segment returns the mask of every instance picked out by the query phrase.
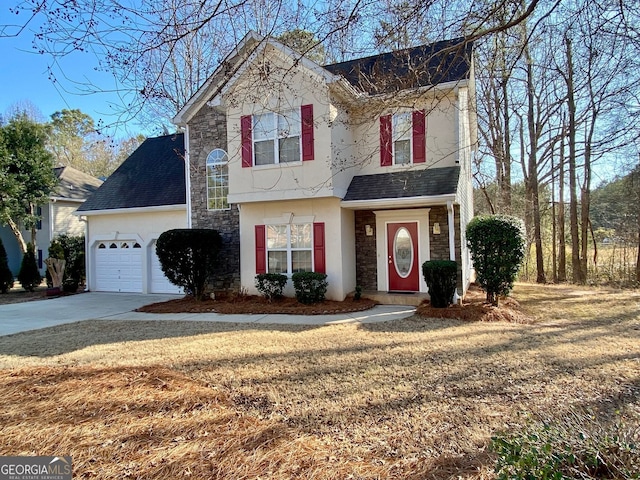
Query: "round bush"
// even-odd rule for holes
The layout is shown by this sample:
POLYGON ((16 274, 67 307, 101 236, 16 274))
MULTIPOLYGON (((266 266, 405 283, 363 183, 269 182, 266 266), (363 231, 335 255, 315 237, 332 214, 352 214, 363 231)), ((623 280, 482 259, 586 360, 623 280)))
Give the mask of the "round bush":
POLYGON ((487 302, 497 306, 499 295, 506 295, 510 292, 525 255, 526 241, 524 224, 520 218, 504 215, 477 216, 469 222, 466 230, 468 246, 470 250, 477 278, 477 282, 486 293, 487 302))
POLYGON ((427 284, 429 291, 431 305, 436 308, 445 308, 452 304, 457 284, 457 262, 449 260, 436 260, 432 261, 427 261, 423 263, 422 267, 424 279, 427 284))

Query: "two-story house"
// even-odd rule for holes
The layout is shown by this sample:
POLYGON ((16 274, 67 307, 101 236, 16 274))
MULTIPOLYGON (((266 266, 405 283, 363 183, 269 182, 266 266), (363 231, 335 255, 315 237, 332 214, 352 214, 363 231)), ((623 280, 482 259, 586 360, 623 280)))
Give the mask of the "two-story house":
POLYGON ((426 259, 452 259, 459 263, 458 294, 463 295, 470 281, 471 269, 464 228, 473 215, 471 172, 471 159, 477 143, 472 52, 472 46, 458 39, 326 66, 317 64, 275 40, 249 33, 173 119, 185 132, 188 226, 219 229, 225 239, 224 272, 216 287, 240 287, 255 294, 255 274, 267 272, 290 273, 312 270, 328 274, 328 298, 341 300, 359 285, 366 291, 427 292, 420 266, 426 259))

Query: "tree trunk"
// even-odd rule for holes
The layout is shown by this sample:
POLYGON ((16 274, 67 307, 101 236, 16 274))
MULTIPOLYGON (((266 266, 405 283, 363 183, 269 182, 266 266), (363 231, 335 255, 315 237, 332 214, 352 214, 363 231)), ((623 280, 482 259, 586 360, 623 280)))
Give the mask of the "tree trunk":
POLYGON ((565 214, 564 191, 564 179, 565 175, 564 168, 564 133, 561 139, 559 166, 559 176, 558 180, 559 190, 558 217, 557 241, 558 245, 558 267, 557 278, 558 282, 566 282, 566 254, 565 231, 565 214))
POLYGON ((578 218, 577 185, 576 158, 576 106, 574 94, 572 48, 570 39, 566 36, 565 41, 566 45, 567 67, 567 98, 569 117, 568 134, 569 148, 569 157, 568 161, 569 167, 570 209, 570 224, 571 242, 572 250, 571 255, 573 272, 572 273, 573 282, 583 284, 585 280, 581 267, 580 256, 580 248, 578 218))
POLYGON ((11 219, 8 220, 8 225, 16 238, 19 246, 23 255, 26 254, 27 246, 21 231, 17 224, 11 219))

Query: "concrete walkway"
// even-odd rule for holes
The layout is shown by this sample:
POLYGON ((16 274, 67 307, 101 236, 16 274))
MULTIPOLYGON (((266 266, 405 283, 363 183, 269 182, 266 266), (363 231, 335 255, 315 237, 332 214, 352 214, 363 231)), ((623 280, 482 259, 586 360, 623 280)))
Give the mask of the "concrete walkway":
POLYGON ((71 296, 5 305, 0 305, 0 336, 87 320, 146 320, 203 321, 241 323, 323 325, 346 323, 370 323, 401 319, 413 315, 415 307, 395 305, 379 305, 367 311, 339 314, 305 316, 299 315, 269 314, 226 315, 214 313, 203 313, 155 314, 136 312, 132 311, 147 304, 165 301, 182 297, 178 295, 107 293, 92 292, 71 296))

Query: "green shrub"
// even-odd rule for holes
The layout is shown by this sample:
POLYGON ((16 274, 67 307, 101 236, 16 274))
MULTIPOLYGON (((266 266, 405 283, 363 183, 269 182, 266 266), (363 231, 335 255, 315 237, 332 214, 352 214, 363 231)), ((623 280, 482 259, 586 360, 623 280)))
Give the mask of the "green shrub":
POLYGON ((34 292, 35 287, 41 284, 42 278, 39 272, 35 256, 33 244, 29 243, 27 245, 27 250, 22 259, 21 266, 18 276, 18 280, 26 291, 34 292))
POLYGON ((222 246, 222 238, 216 230, 210 229, 174 229, 162 233, 156 243, 156 251, 163 271, 166 276, 173 284, 184 288, 185 292, 194 296, 196 300, 203 300, 207 284, 218 268, 218 256, 222 246))
POLYGON ((422 266, 423 275, 429 291, 431 305, 436 308, 445 308, 452 304, 457 284, 457 262, 449 260, 434 260, 424 262, 422 266))
POLYGON ((523 431, 509 435, 500 435, 492 437, 490 449, 498 455, 495 468, 498 480, 515 480, 598 479, 640 479, 640 430, 636 422, 634 427, 629 427, 619 420, 609 422, 594 414, 574 411, 564 416, 562 420, 553 422, 543 421, 526 425, 523 431))
POLYGON ((12 273, 8 265, 8 261, 7 254, 1 239, 0 240, 0 293, 7 293, 9 289, 13 287, 14 282, 12 273))
POLYGON ((85 239, 84 235, 72 236, 64 234, 57 237, 55 241, 61 245, 64 252, 64 258, 66 262, 63 286, 64 291, 76 291, 78 286, 85 281, 86 276, 85 255, 85 239), (76 284, 76 288, 68 287, 76 284), (66 289, 71 288, 71 290, 66 289))
POLYGON ((497 306, 499 296, 508 294, 511 290, 517 274, 525 255, 526 241, 523 221, 518 218, 504 215, 476 216, 466 227, 467 243, 471 253, 478 283, 485 292, 487 301, 497 306))
POLYGON ((354 298, 355 301, 359 301, 361 299, 362 295, 362 287, 359 285, 358 285, 355 287, 354 298))
POLYGON ((310 304, 324 301, 328 283, 326 279, 327 275, 322 273, 312 272, 297 272, 292 275, 292 280, 297 300, 302 303, 306 304, 310 304))
POLYGON ((287 276, 283 274, 273 273, 256 274, 256 289, 269 301, 282 297, 284 288, 287 281, 287 276))

